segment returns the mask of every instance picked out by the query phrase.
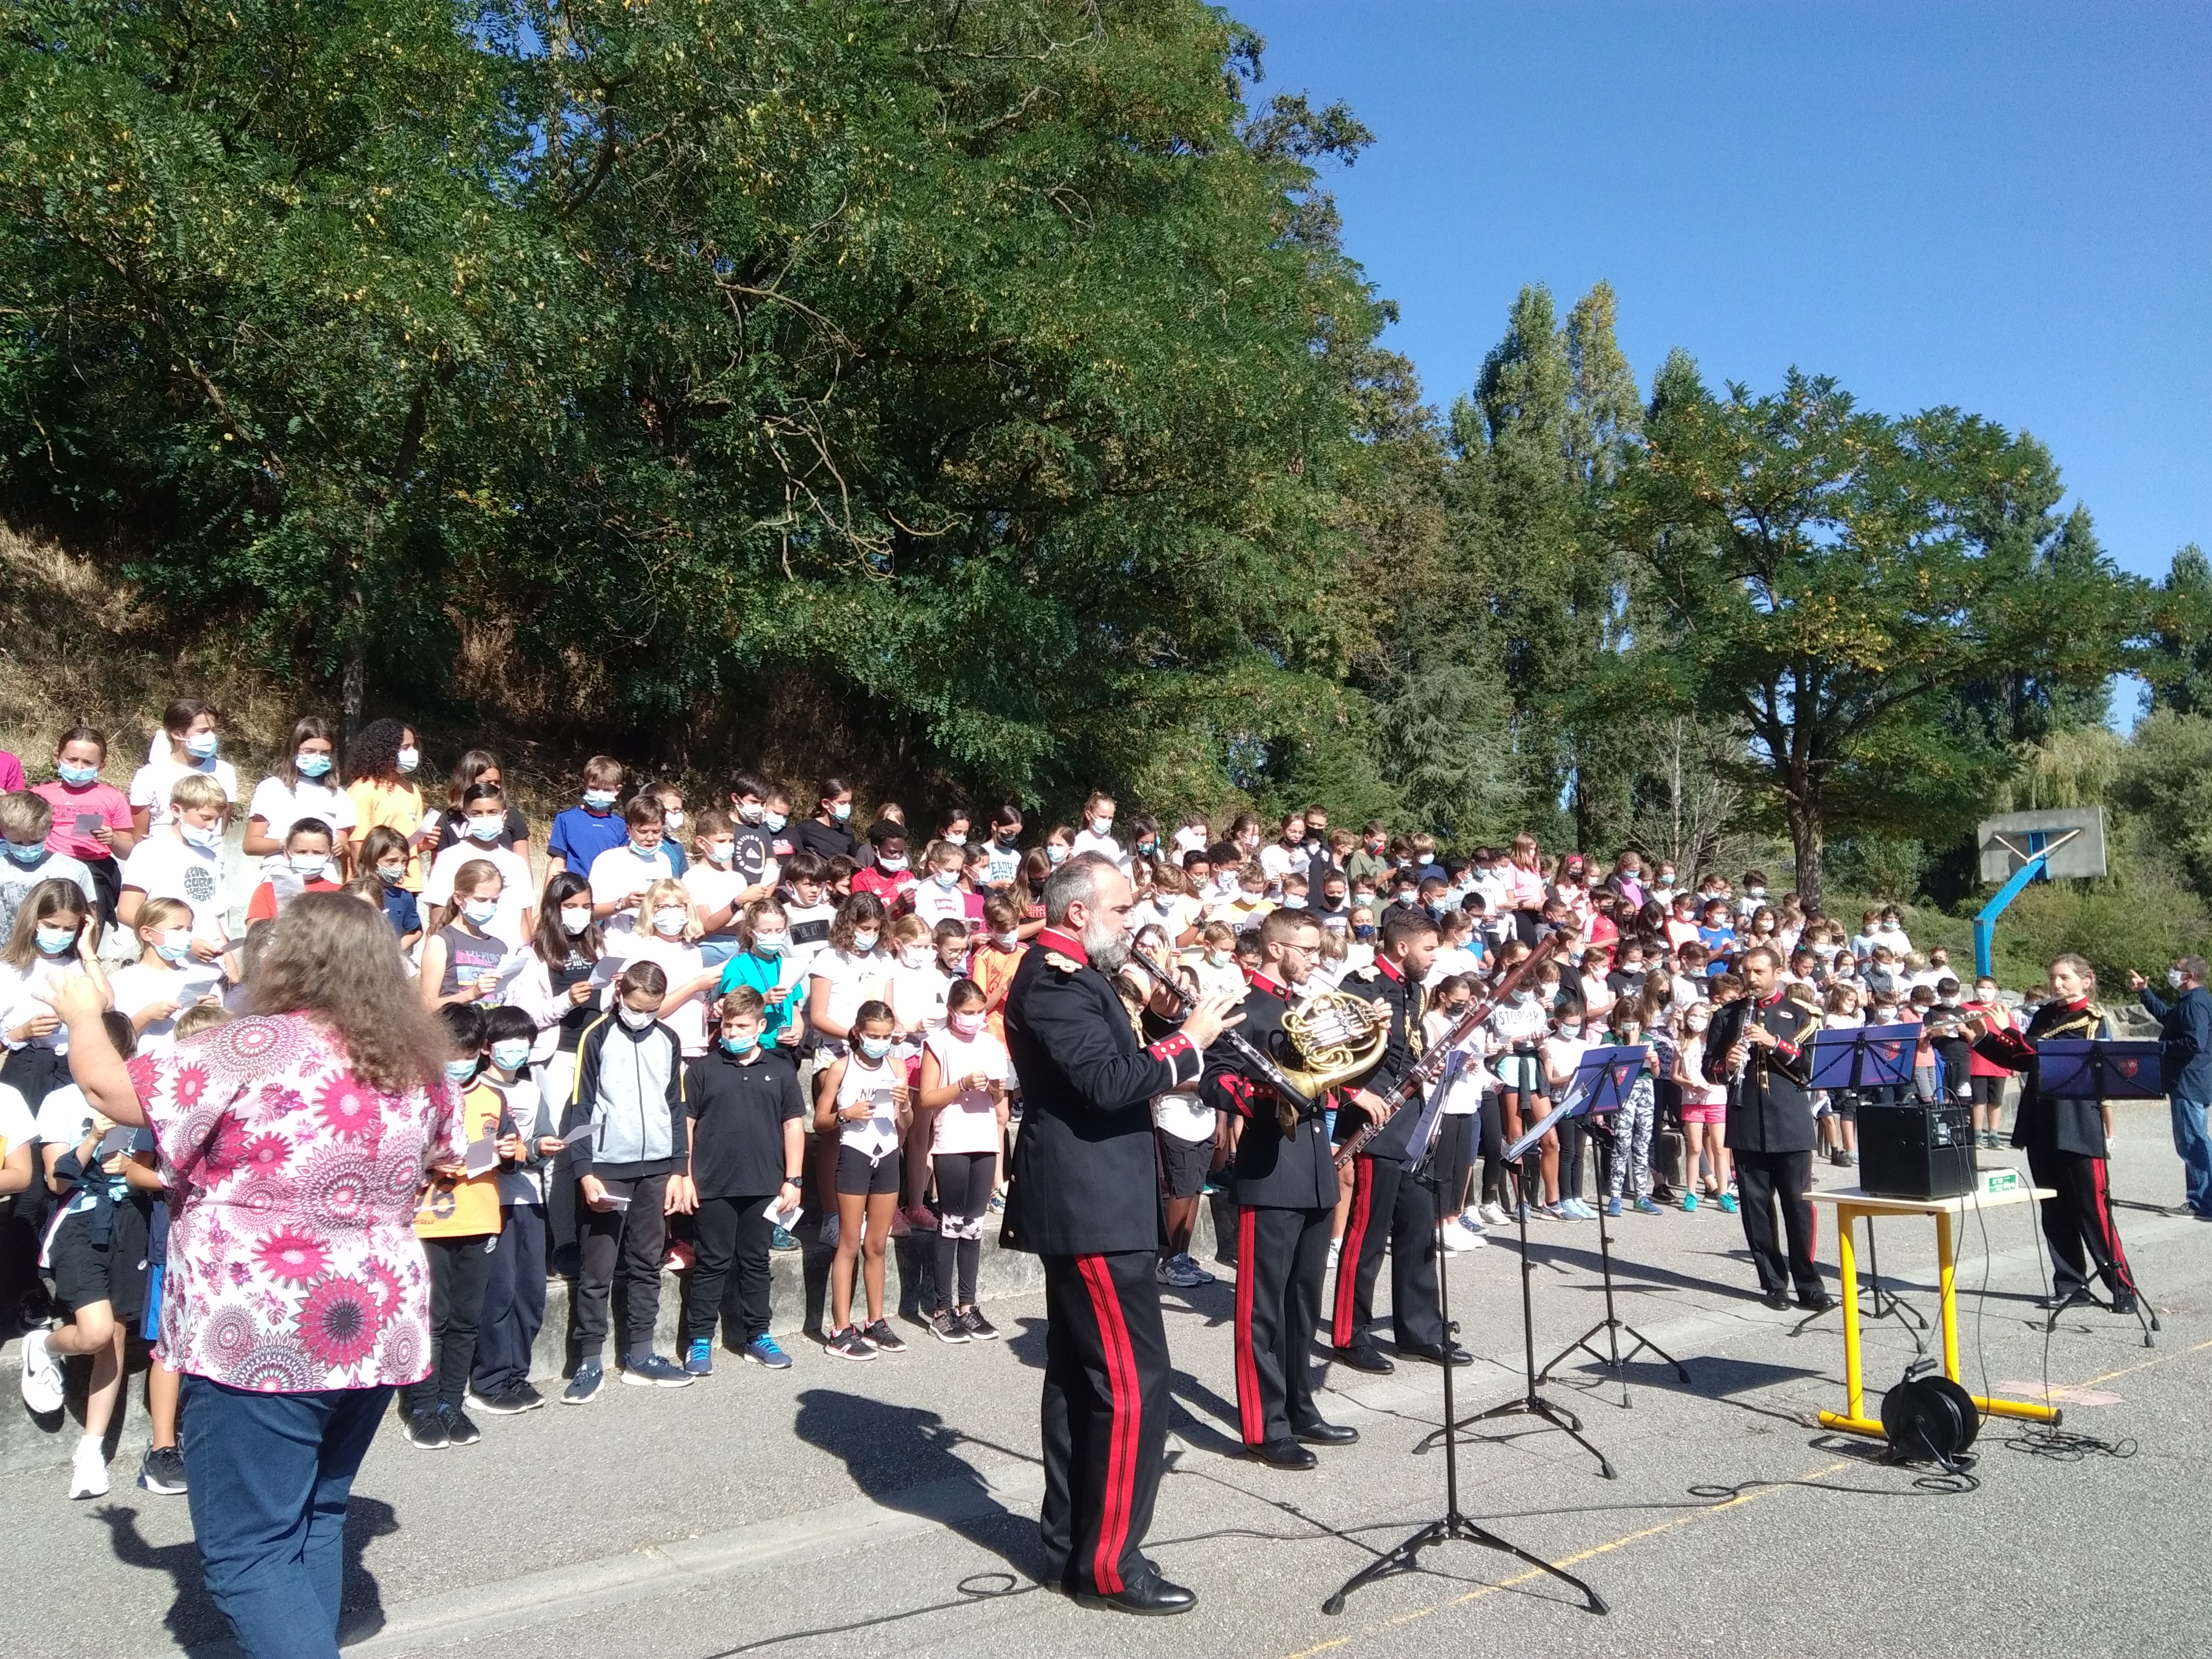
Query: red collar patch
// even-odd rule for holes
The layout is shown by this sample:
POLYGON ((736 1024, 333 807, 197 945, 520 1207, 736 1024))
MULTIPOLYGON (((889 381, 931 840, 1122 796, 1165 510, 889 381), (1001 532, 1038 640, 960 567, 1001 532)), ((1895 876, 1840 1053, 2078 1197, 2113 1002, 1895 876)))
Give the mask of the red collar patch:
POLYGON ((1069 957, 1081 965, 1089 965, 1088 955, 1079 939, 1057 928, 1048 927, 1036 935, 1033 942, 1042 950, 1053 951, 1069 957))

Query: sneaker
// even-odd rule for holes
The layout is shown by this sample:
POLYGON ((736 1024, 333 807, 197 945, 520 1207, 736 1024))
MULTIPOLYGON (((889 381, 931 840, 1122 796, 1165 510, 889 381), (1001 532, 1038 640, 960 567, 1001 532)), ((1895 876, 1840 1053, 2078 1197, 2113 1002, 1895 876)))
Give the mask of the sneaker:
POLYGON ((73 1457, 69 1495, 72 1499, 103 1497, 108 1493, 110 1486, 102 1443, 95 1438, 81 1439, 73 1457))
POLYGON ((621 1382, 629 1386, 658 1386, 675 1388, 688 1386, 697 1379, 686 1370, 658 1353, 647 1352, 632 1357, 624 1362, 620 1373, 621 1382))
POLYGON ((1663 1213, 1662 1207, 1647 1195, 1637 1200, 1633 1207, 1639 1213, 1651 1215, 1663 1213))
POLYGON ((1699 1197, 1696 1192, 1691 1191, 1683 1194, 1680 1207, 1685 1213, 1694 1213, 1698 1209, 1699 1197))
POLYGON ((136 1482, 143 1489, 160 1495, 179 1495, 188 1491, 185 1467, 179 1447, 149 1447, 143 1458, 136 1482))
POLYGON ((1471 1231, 1456 1223, 1445 1224, 1442 1231, 1443 1248, 1447 1254, 1456 1255, 1487 1247, 1487 1237, 1480 1231, 1471 1231))
POLYGON ((21 1340, 21 1391, 25 1405, 34 1415, 49 1415, 62 1409, 64 1391, 62 1368, 48 1350, 50 1333, 43 1328, 27 1331, 21 1340))
POLYGON ((878 1352, 897 1354, 905 1352, 908 1346, 886 1320, 878 1319, 861 1332, 866 1340, 878 1352))
POLYGON ((475 1445, 482 1440, 481 1432, 461 1408, 453 1406, 443 1406, 441 1410, 448 1444, 458 1447, 475 1445))
POLYGON ((518 1379, 486 1394, 480 1393, 472 1385, 465 1397, 466 1405, 487 1414, 496 1415, 517 1414, 544 1407, 544 1397, 526 1381, 518 1379))
POLYGON ((772 1251, 779 1253, 788 1253, 801 1249, 794 1235, 787 1229, 778 1227, 772 1230, 770 1246, 772 1251))
POLYGON ((857 1326, 850 1326, 841 1331, 832 1332, 824 1341, 825 1352, 832 1357, 854 1360, 872 1360, 875 1356, 875 1351, 866 1341, 857 1326))
POLYGON ((950 1344, 965 1344, 969 1339, 964 1323, 951 1309, 939 1309, 930 1316, 927 1325, 930 1333, 941 1341, 950 1344))
POLYGON ((994 1212, 1002 1212, 1006 1207, 1006 1192, 1005 1188, 999 1188, 994 1192, 988 1206, 990 1211, 994 1212))
POLYGON ((689 1344, 683 1368, 687 1374, 695 1377, 711 1376, 713 1369, 713 1344, 709 1338, 695 1338, 689 1344))
POLYGON ((1328 1268, 1333 1272, 1338 1266, 1341 1250, 1341 1238, 1332 1238, 1329 1243, 1328 1254, 1328 1268))
POLYGON ((836 1215, 831 1214, 824 1217, 820 1223, 817 1234, 818 1241, 823 1247, 835 1248, 840 1241, 840 1221, 836 1215))
POLYGON ((672 1270, 688 1273, 696 1264, 696 1247, 688 1241, 678 1240, 670 1244, 662 1265, 662 1271, 672 1270))
POLYGON ((919 1202, 905 1210, 904 1213, 910 1228, 916 1231, 936 1232, 939 1229, 939 1218, 925 1204, 919 1202))
POLYGON ((1596 1212, 1588 1202, 1577 1197, 1569 1200, 1576 1219, 1583 1220, 1593 1220, 1596 1218, 1596 1212))
POLYGON ((1739 1212, 1739 1204, 1734 1192, 1722 1194, 1718 1200, 1718 1206, 1723 1213, 1735 1214, 1739 1212))
POLYGON ((1511 1220, 1504 1206, 1495 1201, 1481 1203, 1477 1211, 1479 1220, 1486 1225, 1503 1228, 1511 1224, 1511 1220))
POLYGON ((793 1363, 791 1358, 771 1336, 763 1334, 749 1343, 744 1351, 744 1358, 748 1361, 772 1370, 788 1369, 793 1363))
POLYGON ((1201 1286, 1215 1282, 1215 1277, 1199 1265, 1188 1253, 1180 1253, 1171 1260, 1174 1265, 1184 1274, 1183 1288, 1201 1286))
POLYGON ((978 1308, 972 1307, 960 1318, 970 1339, 975 1340, 996 1340, 1000 1334, 997 1328, 986 1319, 978 1308))
POLYGON ((599 1395, 604 1382, 602 1364, 598 1358, 581 1362, 563 1392, 562 1401, 566 1405, 579 1406, 590 1402, 599 1395))
POLYGON ((444 1413, 434 1406, 402 1414, 403 1432, 409 1443, 420 1449, 432 1450, 446 1449, 450 1443, 444 1413))
POLYGON ((1623 1212, 1623 1202, 1620 1196, 1608 1197, 1605 1208, 1605 1212, 1607 1218, 1619 1218, 1623 1212))

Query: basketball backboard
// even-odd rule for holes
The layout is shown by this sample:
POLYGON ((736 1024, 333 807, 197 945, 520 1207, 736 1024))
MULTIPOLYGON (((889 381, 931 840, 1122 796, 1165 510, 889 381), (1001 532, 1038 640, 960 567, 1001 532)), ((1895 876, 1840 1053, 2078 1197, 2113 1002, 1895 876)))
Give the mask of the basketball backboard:
POLYGON ((2049 850, 2042 873, 2051 878, 2097 878, 2107 873, 2103 808, 2093 806, 2001 814, 1981 822, 1978 832, 1980 878, 1984 884, 1998 884, 2010 879, 2036 852, 2049 850))

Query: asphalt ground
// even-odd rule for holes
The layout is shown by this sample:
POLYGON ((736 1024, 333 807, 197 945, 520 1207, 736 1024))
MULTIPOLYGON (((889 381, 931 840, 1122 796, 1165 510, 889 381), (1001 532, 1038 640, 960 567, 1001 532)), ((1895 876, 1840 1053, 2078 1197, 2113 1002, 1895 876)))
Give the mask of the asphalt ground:
MULTIPOLYGON (((1475 1426, 1459 1450, 1462 1508, 1481 1526, 1586 1578, 1611 1609, 1596 1617, 1573 1590, 1513 1556, 1450 1542, 1325 1616, 1320 1604, 1343 1578, 1445 1508, 1445 1455, 1415 1447, 1442 1419, 1441 1374, 1416 1362, 1382 1379, 1334 1372, 1324 1408, 1363 1435, 1309 1474, 1275 1473, 1235 1455, 1230 1282, 1168 1297, 1176 1425, 1148 1552, 1201 1600, 1182 1619, 1142 1621, 1081 1610, 1033 1583, 1041 1298, 992 1303, 1006 1341, 948 1348, 912 1329, 908 1355, 841 1364, 805 1343, 781 1375, 720 1355, 715 1376, 682 1391, 610 1387, 591 1407, 485 1420, 482 1445, 425 1455, 386 1429, 356 1486, 346 1636, 349 1654, 549 1656, 1094 1655, 1104 1643, 1158 1654, 1393 1656, 1520 1649, 1555 1656, 1607 1653, 2148 1656, 2202 1651, 2212 1605, 2192 1563, 2212 1514, 2202 1400, 2212 1370, 2212 1228, 2162 1211, 2179 1193, 2161 1104, 2123 1108, 2112 1174, 2122 1234, 2165 1330, 2148 1349, 2135 1322, 2089 1310, 2043 1334, 2040 1255, 2025 1206, 1968 1219, 1959 1247, 1962 1372, 1970 1389, 2060 1403, 2063 1438, 2005 1421, 1984 1425, 1970 1479, 1887 1463, 1877 1443, 1819 1430, 1812 1413, 1843 1403, 1838 1320, 1772 1313, 1756 1302, 1737 1220, 1710 1210, 1614 1223, 1620 1316, 1689 1366, 1689 1384, 1646 1354, 1618 1379, 1579 1354, 1546 1386, 1619 1470, 1613 1480, 1567 1436, 1522 1416, 1475 1426)), ((132 1487, 130 1444, 107 1500, 70 1503, 57 1470, 0 1476, 0 1645, 18 1656, 222 1652, 222 1622, 201 1594, 185 1504, 132 1487)), ((1453 1310, 1479 1363, 1457 1375, 1462 1414, 1522 1394, 1519 1253, 1504 1241, 1452 1261, 1453 1310)), ((1603 1316, 1595 1224, 1537 1223, 1530 1237, 1539 1363, 1603 1316)), ((1934 1317, 1933 1224, 1899 1220, 1880 1228, 1884 1278, 1934 1317)), ((1915 1353, 1914 1332, 1894 1318, 1868 1326, 1869 1411, 1915 1353)))

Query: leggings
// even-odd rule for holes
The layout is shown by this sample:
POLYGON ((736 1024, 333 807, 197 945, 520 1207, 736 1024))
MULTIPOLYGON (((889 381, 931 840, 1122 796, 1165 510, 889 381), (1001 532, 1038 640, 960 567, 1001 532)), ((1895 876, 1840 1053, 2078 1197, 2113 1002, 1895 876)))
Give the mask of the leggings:
POLYGON ((1584 1151, 1588 1137, 1587 1120, 1578 1115, 1566 1119, 1558 1127, 1561 1158, 1559 1187, 1562 1198, 1581 1198, 1583 1190, 1584 1151))
POLYGON ((970 1307, 975 1299, 981 1228, 994 1188, 996 1153, 984 1152, 938 1152, 933 1157, 939 1224, 935 1249, 935 1272, 939 1307, 970 1307), (952 1295, 957 1272, 957 1296, 952 1295))
POLYGON ((1471 1167, 1475 1115, 1445 1114, 1441 1118, 1430 1161, 1439 1176, 1438 1208, 1444 1216, 1458 1214, 1465 1204, 1471 1167))
POLYGON ((1504 1206, 1507 1197, 1502 1097, 1493 1091, 1483 1097, 1480 1121, 1482 1200, 1504 1206))

